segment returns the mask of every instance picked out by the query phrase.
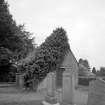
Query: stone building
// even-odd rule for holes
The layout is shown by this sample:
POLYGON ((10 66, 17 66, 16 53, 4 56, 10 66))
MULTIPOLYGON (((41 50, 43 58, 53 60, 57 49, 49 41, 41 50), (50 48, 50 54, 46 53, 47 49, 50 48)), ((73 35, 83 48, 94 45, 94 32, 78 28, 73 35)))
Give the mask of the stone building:
MULTIPOLYGON (((60 68, 56 71, 55 75, 56 81, 56 88, 62 88, 63 80, 63 73, 67 68, 69 71, 73 71, 72 72, 73 77, 72 75, 73 80, 72 80, 75 86, 75 88, 78 84, 78 63, 74 55, 70 49, 69 52, 65 55, 63 63, 62 63, 60 68)), ((38 88, 39 90, 44 89, 46 89, 47 85, 47 81, 48 83, 47 78, 47 76, 39 86, 38 88)))

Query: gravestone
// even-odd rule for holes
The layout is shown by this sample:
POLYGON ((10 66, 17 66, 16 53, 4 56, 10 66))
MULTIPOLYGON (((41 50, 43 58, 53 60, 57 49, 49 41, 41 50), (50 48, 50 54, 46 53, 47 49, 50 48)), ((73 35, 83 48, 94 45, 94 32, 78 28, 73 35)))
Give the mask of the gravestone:
POLYGON ((47 94, 50 96, 54 96, 55 88, 55 74, 53 73, 49 73, 48 76, 47 89, 47 94))
POLYGON ((63 74, 63 87, 62 92, 63 90, 62 95, 62 101, 63 105, 68 105, 68 104, 72 105, 74 102, 74 93, 73 80, 73 74, 72 70, 69 69, 71 68, 65 68, 65 70, 63 74))
POLYGON ((24 78, 22 74, 20 73, 16 73, 16 86, 20 88, 23 88, 24 84, 24 78))
POLYGON ((37 90, 40 91, 44 91, 42 90, 46 91, 47 89, 47 87, 48 75, 38 86, 37 90))
POLYGON ((45 105, 56 105, 57 103, 57 97, 55 95, 56 88, 55 87, 55 73, 51 72, 53 73, 49 73, 47 79, 47 94, 45 98, 45 101, 41 102, 45 105))

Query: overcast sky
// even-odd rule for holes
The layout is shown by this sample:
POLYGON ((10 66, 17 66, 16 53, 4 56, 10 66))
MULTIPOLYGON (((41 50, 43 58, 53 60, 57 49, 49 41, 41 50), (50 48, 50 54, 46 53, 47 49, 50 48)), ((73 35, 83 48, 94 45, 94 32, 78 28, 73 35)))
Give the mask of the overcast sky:
POLYGON ((28 30, 34 33, 34 35, 36 38, 36 40, 35 40, 37 44, 41 44, 45 39, 46 37, 50 35, 55 28, 58 27, 62 26, 67 32, 71 48, 71 49, 78 61, 79 58, 87 59, 89 62, 91 67, 95 66, 98 70, 100 66, 105 66, 105 0, 8 0, 8 2, 10 5, 10 11, 17 23, 25 23, 28 30))

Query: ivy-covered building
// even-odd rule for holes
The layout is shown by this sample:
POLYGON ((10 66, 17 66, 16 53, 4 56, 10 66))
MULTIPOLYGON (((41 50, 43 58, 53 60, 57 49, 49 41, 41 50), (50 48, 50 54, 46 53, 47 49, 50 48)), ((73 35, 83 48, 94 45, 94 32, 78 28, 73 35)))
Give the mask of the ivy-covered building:
POLYGON ((38 86, 38 88, 46 88, 46 79, 48 74, 52 72, 55 72, 56 82, 56 87, 60 88, 61 86, 62 88, 62 80, 63 76, 62 76, 65 69, 69 68, 69 72, 71 72, 73 76, 73 83, 74 81, 76 85, 78 80, 77 78, 78 70, 78 65, 77 61, 72 52, 69 45, 67 36, 66 31, 62 28, 57 28, 57 29, 53 31, 53 32, 50 36, 46 38, 45 42, 40 45, 36 50, 34 54, 33 52, 33 57, 29 57, 31 60, 26 61, 22 63, 21 63, 20 67, 24 72, 25 84, 35 83, 35 86, 38 86))
MULTIPOLYGON (((56 88, 62 88, 63 82, 63 72, 68 69, 70 72, 68 72, 73 74, 71 74, 72 76, 72 81, 74 86, 72 87, 77 87, 78 85, 78 63, 74 55, 70 49, 67 54, 65 56, 63 61, 61 65, 58 69, 58 71, 57 69, 55 73, 56 83, 56 88)), ((46 77, 43 81, 39 86, 38 88, 39 90, 43 89, 47 89, 48 80, 47 75, 46 77)))

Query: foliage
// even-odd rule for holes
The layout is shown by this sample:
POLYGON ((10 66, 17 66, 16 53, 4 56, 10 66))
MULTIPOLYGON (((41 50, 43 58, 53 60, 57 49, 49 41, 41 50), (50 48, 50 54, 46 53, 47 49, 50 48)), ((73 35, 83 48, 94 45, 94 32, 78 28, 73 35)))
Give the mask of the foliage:
POLYGON ((17 25, 15 21, 13 20, 12 16, 9 11, 9 8, 8 3, 7 3, 3 0, 0 3, 0 47, 4 47, 7 48, 13 52, 14 52, 15 58, 17 59, 21 59, 21 58, 26 56, 29 52, 29 51, 33 50, 34 46, 33 48, 33 38, 29 37, 32 35, 31 33, 26 31, 24 27, 24 25, 17 25))
MULTIPOLYGON (((9 11, 9 6, 7 2, 4 1, 6 0, 0 0, 0 52, 1 50, 0 55, 0 69, 2 66, 2 70, 1 71, 3 74, 0 75, 4 75, 4 74, 5 69, 10 71, 12 70, 9 69, 11 65, 10 61, 15 62, 21 59, 26 57, 30 51, 31 52, 34 48, 33 42, 33 38, 31 38, 31 33, 26 31, 24 27, 24 25, 17 25, 15 21, 16 20, 13 20, 12 16, 9 11), (13 56, 10 56, 11 55, 13 56)), ((6 77, 8 76, 4 76, 4 78, 6 77)))
POLYGON ((44 43, 41 44, 37 49, 35 53, 34 59, 33 59, 27 64, 25 66, 25 63, 23 67, 22 65, 23 69, 27 70, 26 71, 26 76, 25 74, 26 78, 28 75, 29 79, 30 80, 26 80, 29 81, 33 79, 33 78, 39 81, 39 82, 43 80, 46 77, 47 73, 52 72, 56 70, 57 70, 58 66, 59 68, 63 60, 65 55, 68 51, 70 48, 68 42, 67 36, 65 30, 62 28, 56 28, 58 29, 54 30, 52 34, 48 37, 47 38, 44 43))
POLYGON ((12 52, 8 49, 3 47, 0 47, 0 66, 8 65, 8 63, 9 63, 12 56, 12 52))
POLYGON ((11 64, 10 60, 12 56, 12 52, 8 49, 3 47, 0 47, 0 81, 8 81, 9 79, 7 75, 9 73, 9 69, 11 65, 11 64))
POLYGON ((90 67, 88 61, 81 58, 80 58, 78 62, 79 64, 79 74, 80 76, 84 76, 88 75, 88 71, 90 71, 90 67))
POLYGON ((79 65, 79 76, 87 76, 88 75, 87 72, 88 70, 84 65, 80 64, 79 65))
MULTIPOLYGON (((85 86, 89 86, 90 81, 95 80, 95 78, 93 74, 91 73, 90 68, 88 61, 89 60, 85 60, 81 58, 79 60, 79 76, 78 81, 79 83, 77 84, 85 86), (92 78, 91 79, 91 77, 92 77, 92 78)), ((93 68, 93 72, 95 69, 96 68, 93 68)))
POLYGON ((95 67, 93 67, 92 72, 92 73, 96 74, 96 72, 97 72, 95 67))
POLYGON ((89 86, 89 83, 94 80, 97 80, 94 78, 79 78, 78 80, 78 84, 81 85, 85 86, 89 86))
POLYGON ((81 64, 85 66, 89 71, 90 67, 88 60, 85 59, 85 60, 81 58, 79 60, 79 64, 81 64))
POLYGON ((105 76, 105 67, 100 67, 100 69, 101 70, 97 71, 96 75, 99 76, 105 76))
POLYGON ((20 25, 16 27, 15 31, 15 35, 18 36, 19 39, 20 40, 15 43, 14 42, 14 46, 17 48, 14 50, 15 56, 16 54, 15 59, 18 60, 25 58, 29 53, 35 49, 34 47, 33 40, 34 42, 34 38, 30 38, 32 34, 31 33, 26 31, 24 27, 24 25, 20 25))

